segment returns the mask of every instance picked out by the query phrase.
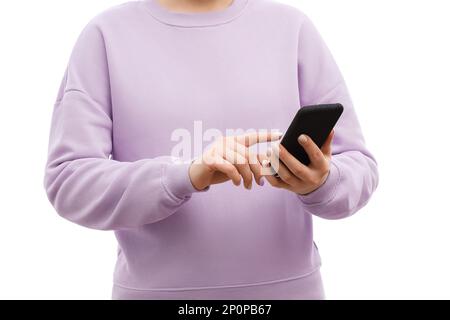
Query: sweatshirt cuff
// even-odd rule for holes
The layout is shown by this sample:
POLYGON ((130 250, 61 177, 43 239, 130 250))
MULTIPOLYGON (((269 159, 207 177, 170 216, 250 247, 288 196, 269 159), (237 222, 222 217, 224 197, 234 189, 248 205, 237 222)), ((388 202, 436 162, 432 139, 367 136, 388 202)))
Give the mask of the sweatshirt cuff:
POLYGON ((163 171, 162 180, 167 192, 173 196, 181 200, 187 199, 194 193, 201 192, 205 192, 209 190, 209 187, 203 190, 197 190, 192 184, 189 174, 189 170, 192 160, 188 161, 183 161, 169 163, 164 166, 163 171))
POLYGON ((335 195, 337 187, 339 183, 340 179, 340 171, 337 165, 332 161, 330 163, 330 171, 328 176, 324 184, 316 190, 306 195, 297 195, 303 203, 307 205, 321 205, 327 203, 333 199, 335 195))

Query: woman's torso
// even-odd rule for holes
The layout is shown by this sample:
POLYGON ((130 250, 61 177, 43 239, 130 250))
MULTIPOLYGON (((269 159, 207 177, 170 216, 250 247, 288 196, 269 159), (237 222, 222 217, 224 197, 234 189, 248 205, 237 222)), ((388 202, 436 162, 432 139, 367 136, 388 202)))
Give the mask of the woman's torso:
MULTIPOLYGON (((145 2, 131 3, 110 11, 100 18, 108 61, 113 117, 113 158, 121 162, 171 155, 180 138, 190 136, 191 152, 181 155, 187 159, 199 155, 209 142, 198 143, 215 129, 226 135, 228 129, 273 129, 284 130, 299 107, 297 60, 299 13, 290 7, 265 1, 251 0, 235 20, 214 26, 185 27, 169 25, 154 18, 145 2)), ((319 267, 320 259, 313 241, 311 215, 304 211, 296 195, 267 185, 263 187, 255 186, 251 191, 226 183, 212 187, 208 192, 195 195, 174 214, 167 219, 135 229, 116 231, 119 247, 114 283, 125 288, 144 289, 184 289, 248 285, 297 278, 311 273, 319 267)))

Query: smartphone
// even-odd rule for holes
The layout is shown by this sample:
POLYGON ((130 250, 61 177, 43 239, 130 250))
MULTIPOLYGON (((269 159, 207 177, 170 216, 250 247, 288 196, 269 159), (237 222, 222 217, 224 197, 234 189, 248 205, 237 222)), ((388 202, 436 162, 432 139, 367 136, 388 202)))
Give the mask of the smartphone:
POLYGON ((298 141, 300 135, 305 134, 309 136, 316 144, 320 149, 338 121, 344 110, 342 104, 337 103, 335 104, 326 104, 307 106, 300 108, 281 140, 281 145, 298 160, 305 165, 310 165, 310 160, 306 152, 298 141))

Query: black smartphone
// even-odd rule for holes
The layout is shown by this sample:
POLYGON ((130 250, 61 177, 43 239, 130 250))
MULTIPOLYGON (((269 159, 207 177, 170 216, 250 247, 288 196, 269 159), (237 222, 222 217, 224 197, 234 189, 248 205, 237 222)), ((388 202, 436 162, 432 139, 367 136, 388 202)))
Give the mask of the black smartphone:
POLYGON ((322 147, 331 132, 342 114, 344 109, 342 104, 337 103, 335 104, 326 104, 307 106, 300 108, 281 140, 281 145, 285 147, 297 160, 306 165, 310 165, 310 160, 305 150, 301 146, 298 141, 300 135, 305 134, 309 136, 316 144, 319 148, 322 147))

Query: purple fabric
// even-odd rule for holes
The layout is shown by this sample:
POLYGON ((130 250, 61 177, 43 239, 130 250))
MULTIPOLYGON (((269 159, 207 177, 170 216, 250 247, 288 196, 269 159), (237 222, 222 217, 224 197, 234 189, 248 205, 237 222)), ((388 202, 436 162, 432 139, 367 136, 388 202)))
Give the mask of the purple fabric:
POLYGON ((141 299, 162 300, 199 300, 265 300, 325 300, 325 295, 319 270, 317 270, 312 273, 298 278, 281 281, 240 286, 232 286, 209 288, 199 288, 188 290, 143 290, 126 288, 118 285, 113 285, 113 290, 112 299, 117 300, 141 299))
MULTIPOLYGON (((58 213, 65 218, 86 227, 103 230, 114 230, 119 246, 114 283, 121 288, 137 289, 133 297, 146 290, 175 290, 196 297, 199 288, 234 288, 229 297, 239 288, 253 288, 256 297, 261 284, 273 285, 273 295, 286 296, 276 283, 302 277, 318 270, 321 260, 313 241, 312 215, 328 219, 338 219, 350 216, 366 204, 378 183, 377 163, 365 146, 364 139, 344 81, 332 56, 311 21, 296 8, 266 0, 235 0, 230 7, 216 12, 187 14, 171 12, 152 0, 127 3, 113 8, 95 17, 82 32, 73 50, 54 108, 45 181, 48 197, 58 213), (286 129, 299 106, 340 101, 346 108, 335 130, 331 171, 327 182, 312 194, 301 196, 271 187, 267 182, 264 187, 255 186, 250 192, 229 182, 215 186, 204 192, 196 192, 188 177, 189 158, 173 158, 171 135, 178 127, 193 132, 194 121, 201 120, 204 129, 214 128, 224 132, 229 128, 286 129)), ((314 287, 293 281, 292 298, 313 296, 321 287, 320 277, 316 277, 314 287)), ((202 150, 195 150, 192 157, 200 155, 202 150)))

